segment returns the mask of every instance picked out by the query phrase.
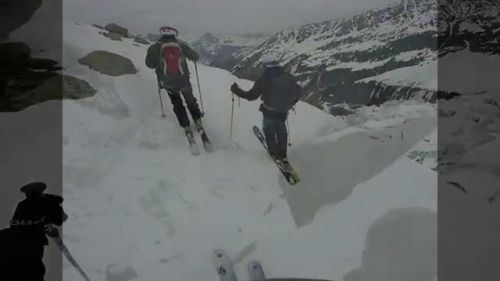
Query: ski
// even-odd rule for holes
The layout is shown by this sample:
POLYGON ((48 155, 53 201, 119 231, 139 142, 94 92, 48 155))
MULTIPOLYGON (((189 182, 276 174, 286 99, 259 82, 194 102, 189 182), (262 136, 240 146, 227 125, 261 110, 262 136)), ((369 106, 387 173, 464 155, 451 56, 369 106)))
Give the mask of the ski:
POLYGON ((190 151, 192 155, 199 155, 200 153, 200 151, 197 143, 193 134, 192 130, 188 129, 190 130, 186 130, 186 136, 188 140, 190 151))
POLYGON ((220 249, 218 249, 213 252, 212 259, 213 262, 216 270, 219 276, 219 280, 222 281, 237 281, 237 278, 231 261, 227 254, 226 254, 224 250, 220 249))
POLYGON ((260 129, 256 126, 253 126, 253 131, 255 135, 264 147, 285 178, 289 184, 294 185, 300 181, 300 178, 297 173, 290 164, 291 163, 280 163, 275 160, 270 154, 266 144, 265 138, 263 134, 260 129))
POLYGON ((200 134, 204 149, 208 152, 212 152, 212 145, 206 133, 204 128, 202 127, 200 127, 197 129, 199 133, 200 134))
POLYGON ((61 251, 73 267, 75 268, 85 281, 90 281, 89 277, 87 275, 79 265, 73 257, 66 246, 65 245, 62 239, 58 234, 56 237, 52 237, 60 251, 61 251))
POLYGON ((204 148, 207 152, 212 152, 213 150, 212 145, 209 139, 208 138, 208 137, 205 133, 201 135, 202 140, 204 148))
POLYGON ((247 270, 249 278, 250 281, 265 280, 266 278, 263 268, 259 261, 255 260, 253 260, 248 263, 247 270))

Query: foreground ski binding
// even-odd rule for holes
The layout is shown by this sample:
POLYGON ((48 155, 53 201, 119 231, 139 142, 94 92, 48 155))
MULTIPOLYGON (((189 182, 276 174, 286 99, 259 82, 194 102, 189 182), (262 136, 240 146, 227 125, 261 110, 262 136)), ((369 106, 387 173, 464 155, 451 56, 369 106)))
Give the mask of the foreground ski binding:
POLYGON ((213 252, 212 256, 212 260, 214 264, 216 270, 219 276, 220 281, 238 281, 236 275, 234 271, 233 266, 231 261, 223 249, 218 249, 213 252))
MULTIPOLYGON (((292 166, 287 162, 289 161, 285 162, 278 161, 275 159, 269 154, 270 155, 273 161, 277 166, 289 184, 294 185, 300 182, 300 178, 297 173, 292 166)), ((253 131, 255 135, 264 147, 268 153, 270 152, 269 151, 266 144, 265 138, 260 129, 256 126, 253 126, 253 131)))
POLYGON ((197 129, 197 130, 199 133, 200 134, 204 149, 208 152, 212 152, 212 145, 206 133, 204 128, 201 126, 200 125, 197 129))

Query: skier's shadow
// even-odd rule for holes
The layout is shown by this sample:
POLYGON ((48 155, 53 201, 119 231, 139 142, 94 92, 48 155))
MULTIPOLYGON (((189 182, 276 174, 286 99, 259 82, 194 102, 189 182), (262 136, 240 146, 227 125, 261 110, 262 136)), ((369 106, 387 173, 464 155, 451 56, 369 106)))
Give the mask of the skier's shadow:
POLYGON ((355 186, 377 175, 402 156, 436 127, 436 118, 422 118, 394 127, 371 132, 359 132, 347 135, 331 141, 299 146, 290 152, 289 158, 294 167, 298 172, 301 178, 301 182, 294 186, 290 186, 285 180, 280 180, 280 185, 288 204, 297 227, 301 227, 312 222, 316 214, 323 205, 335 204, 347 198, 352 192, 355 186))

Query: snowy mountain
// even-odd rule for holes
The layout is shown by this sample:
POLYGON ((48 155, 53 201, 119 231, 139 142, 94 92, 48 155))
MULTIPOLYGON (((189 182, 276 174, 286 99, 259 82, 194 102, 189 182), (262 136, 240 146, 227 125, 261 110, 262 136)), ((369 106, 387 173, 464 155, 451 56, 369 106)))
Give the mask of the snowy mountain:
MULTIPOLYGON (((497 79, 499 74, 498 67, 500 60, 500 7, 497 1, 482 0, 478 1, 442 1, 440 9, 439 49, 440 63, 439 89, 442 100, 439 113, 443 123, 441 139, 443 143, 441 154, 443 172, 457 166, 461 166, 462 157, 477 149, 485 149, 493 144, 498 135, 498 127, 500 123, 497 112, 500 104, 496 96, 499 90, 497 79), (463 143, 456 143, 460 140, 467 140, 463 143), (470 135, 472 139, 464 138, 470 135)), ((496 170, 490 166, 488 169, 496 170)))
POLYGON ((388 100, 408 99, 418 97, 422 98, 426 101, 434 101, 437 84, 437 67, 436 63, 437 53, 437 4, 431 0, 423 0, 394 4, 386 8, 373 10, 349 17, 286 29, 274 35, 261 44, 242 49, 235 55, 236 59, 225 63, 224 67, 231 70, 237 76, 255 80, 261 71, 259 61, 263 54, 271 50, 277 50, 283 54, 282 61, 306 88, 309 94, 304 100, 335 115, 339 106, 350 108, 368 104, 380 104, 388 100))
POLYGON ((441 100, 439 102, 439 144, 440 216, 440 236, 454 238, 440 241, 440 249, 447 258, 440 261, 440 266, 456 269, 442 275, 443 279, 460 281, 471 280, 496 280, 498 275, 494 262, 500 259, 498 237, 500 229, 495 227, 500 211, 499 198, 500 166, 498 161, 500 132, 500 100, 498 96, 500 89, 498 78, 500 74, 500 49, 499 45, 500 31, 500 7, 497 1, 484 0, 474 1, 440 1, 439 30, 439 87, 441 100), (470 266, 470 256, 474 256, 474 266, 470 266), (456 247, 470 242, 471 247, 456 247))
POLYGON ((439 26, 439 55, 444 56, 450 53, 465 50, 473 52, 494 55, 500 54, 500 6, 498 1, 490 0, 480 0, 478 1, 440 1, 439 26))
POLYGON ((234 59, 233 55, 237 52, 246 47, 256 45, 264 41, 268 36, 264 34, 234 35, 214 35, 210 33, 206 33, 198 39, 190 43, 194 49, 199 52, 205 64, 219 67, 234 59))
MULTIPOLYGON (((246 262, 258 258, 264 266, 268 277, 296 277, 335 280, 386 281, 388 276, 413 276, 409 280, 430 281, 436 274, 436 172, 410 159, 407 154, 421 146, 420 142, 436 133, 436 105, 412 102, 362 108, 348 119, 331 116, 306 103, 299 102, 296 115, 290 115, 290 160, 301 175, 302 182, 292 188, 287 184, 251 131, 251 126, 262 122, 257 103, 243 102, 235 107, 233 137, 229 138, 231 104, 230 85, 235 81, 247 88, 253 85, 251 81, 238 79, 227 71, 202 65, 199 69, 206 115, 204 122, 215 148, 215 152, 192 156, 189 152, 186 139, 178 125, 167 97, 163 95, 167 119, 161 119, 155 74, 143 64, 146 46, 135 46, 132 39, 113 41, 100 35, 97 28, 67 24, 64 30, 64 67, 68 74, 88 81, 98 92, 91 98, 64 101, 63 150, 65 207, 70 217, 64 229, 64 238, 77 259, 93 280, 113 280, 110 275, 126 272, 133 281, 160 280, 219 280, 210 258, 212 250, 223 247, 234 260, 236 272, 245 281, 246 262), (80 58, 96 50, 112 52, 132 60, 138 73, 119 76, 104 75, 78 63, 80 58), (396 240, 402 247, 394 247, 396 240)), ((79 280, 76 271, 68 265, 64 268, 64 280, 79 280)))

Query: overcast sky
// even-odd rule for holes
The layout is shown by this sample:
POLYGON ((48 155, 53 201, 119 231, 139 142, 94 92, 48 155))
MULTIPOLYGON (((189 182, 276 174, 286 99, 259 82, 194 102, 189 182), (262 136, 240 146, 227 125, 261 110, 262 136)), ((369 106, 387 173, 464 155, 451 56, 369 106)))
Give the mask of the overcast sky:
POLYGON ((67 20, 104 24, 113 21, 126 26, 134 32, 146 33, 155 32, 160 25, 171 25, 176 27, 183 33, 201 33, 205 32, 222 33, 273 33, 290 26, 331 19, 376 7, 385 6, 398 0, 139 0, 64 0, 64 15, 67 20))

